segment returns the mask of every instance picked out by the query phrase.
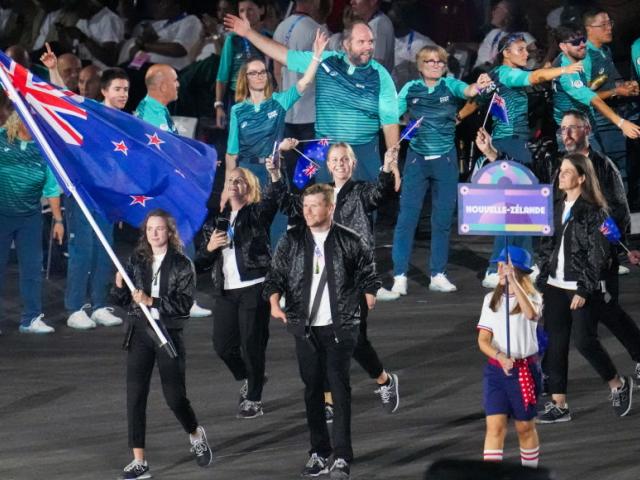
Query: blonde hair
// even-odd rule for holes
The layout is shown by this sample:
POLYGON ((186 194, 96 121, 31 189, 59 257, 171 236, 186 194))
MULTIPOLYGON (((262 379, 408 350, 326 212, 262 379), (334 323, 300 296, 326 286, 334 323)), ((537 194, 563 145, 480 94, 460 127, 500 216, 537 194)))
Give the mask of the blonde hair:
POLYGON ((267 80, 263 92, 266 100, 272 97, 273 91, 273 85, 271 79, 271 75, 267 68, 265 61, 263 59, 256 57, 252 57, 245 62, 239 69, 237 77, 235 99, 236 103, 242 102, 250 96, 249 85, 247 74, 248 64, 255 62, 259 62, 263 64, 267 73, 267 80))
POLYGON ((344 149, 348 158, 353 162, 354 166, 357 162, 357 158, 353 149, 348 143, 344 142, 339 142, 332 144, 327 152, 326 156, 327 162, 330 157, 332 152, 337 149, 340 148, 344 149))
POLYGON ((448 61, 449 55, 447 51, 442 47, 438 45, 426 45, 420 49, 416 55, 416 63, 420 68, 420 61, 421 57, 425 57, 431 53, 435 53, 441 61, 443 61, 445 64, 443 71, 443 76, 448 70, 448 61))
POLYGON ((19 130, 22 125, 22 121, 16 111, 13 111, 9 116, 3 125, 7 132, 7 138, 9 143, 13 143, 18 136, 19 130))
POLYGON ((242 167, 236 167, 234 170, 241 172, 249 188, 247 195, 247 204, 259 203, 261 200, 261 190, 259 180, 249 169, 242 167))
POLYGON ((322 195, 327 205, 331 206, 335 204, 334 197, 334 188, 328 184, 318 183, 310 186, 305 189, 303 193, 303 198, 309 196, 318 194, 322 195))

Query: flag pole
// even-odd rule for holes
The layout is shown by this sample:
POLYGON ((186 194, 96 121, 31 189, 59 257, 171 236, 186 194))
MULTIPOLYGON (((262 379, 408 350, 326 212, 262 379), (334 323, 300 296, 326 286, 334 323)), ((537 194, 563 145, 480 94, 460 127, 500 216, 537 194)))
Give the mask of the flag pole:
POLYGON ((490 113, 491 107, 494 102, 495 97, 496 93, 494 92, 493 94, 486 113, 482 126, 483 130, 485 128, 488 117, 490 113))
MULTIPOLYGON (((87 220, 131 292, 135 291, 135 287, 109 243, 97 224, 91 213, 55 154, 49 145, 43 134, 30 113, 22 98, 18 93, 8 77, 4 67, 0 65, 0 79, 7 92, 32 134, 38 142, 50 164, 80 207, 87 220)), ((177 354, 173 345, 167 339, 151 314, 147 306, 139 303, 140 307, 159 340, 161 348, 165 349, 171 358, 176 358, 177 354)))
MULTIPOLYGON (((508 275, 505 275, 505 300, 506 322, 506 341, 507 351, 506 353, 508 358, 511 358, 510 326, 510 316, 509 293, 509 282, 508 275)), ((509 248, 509 238, 506 234, 504 238, 505 240, 506 264, 508 269, 510 261, 509 248)))

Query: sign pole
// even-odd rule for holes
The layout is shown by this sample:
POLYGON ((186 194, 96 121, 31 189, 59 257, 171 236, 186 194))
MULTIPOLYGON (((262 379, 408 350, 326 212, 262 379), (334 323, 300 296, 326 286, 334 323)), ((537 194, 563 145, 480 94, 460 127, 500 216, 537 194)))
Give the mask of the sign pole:
MULTIPOLYGON (((510 314, 509 291, 509 282, 508 275, 505 275, 505 301, 506 321, 507 351, 506 353, 508 358, 511 358, 510 337, 510 314)), ((509 237, 505 234, 505 247, 507 266, 508 266, 510 262, 509 251, 508 249, 509 245, 509 237)))

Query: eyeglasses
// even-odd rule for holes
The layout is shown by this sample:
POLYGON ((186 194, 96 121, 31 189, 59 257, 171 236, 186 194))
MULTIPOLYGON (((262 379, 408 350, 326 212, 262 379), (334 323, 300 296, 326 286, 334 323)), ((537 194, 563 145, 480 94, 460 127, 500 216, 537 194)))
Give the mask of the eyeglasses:
POLYGON ((566 43, 571 45, 575 47, 577 47, 584 43, 586 43, 587 40, 585 36, 581 36, 572 39, 563 41, 562 43, 566 43))
POLYGON ((258 77, 262 77, 267 75, 267 71, 265 70, 262 70, 258 71, 251 71, 246 73, 247 76, 253 78, 258 77))
POLYGON ((567 133, 571 133, 575 131, 583 130, 584 129, 588 127, 585 125, 570 125, 568 126, 563 126, 559 128, 559 131, 563 134, 567 133))
POLYGON ((446 64, 447 63, 441 60, 434 60, 430 59, 428 60, 422 60, 424 61, 422 62, 430 67, 439 67, 441 68, 445 66, 446 64))
POLYGON ((613 28, 614 24, 614 20, 610 20, 606 22, 601 23, 603 24, 592 25, 588 25, 589 27, 596 28, 605 28, 610 27, 608 28, 613 28))

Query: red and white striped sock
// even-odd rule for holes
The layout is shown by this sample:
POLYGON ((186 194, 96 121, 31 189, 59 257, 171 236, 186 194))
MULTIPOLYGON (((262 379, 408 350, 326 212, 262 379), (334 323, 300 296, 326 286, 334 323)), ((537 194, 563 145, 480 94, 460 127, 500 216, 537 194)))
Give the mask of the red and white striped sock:
POLYGON ((529 449, 520 448, 521 456, 521 465, 529 467, 538 468, 539 454, 540 449, 538 445, 537 447, 529 449))
POLYGON ((491 450, 485 449, 483 455, 483 461, 499 462, 503 460, 503 449, 499 449, 491 450))

